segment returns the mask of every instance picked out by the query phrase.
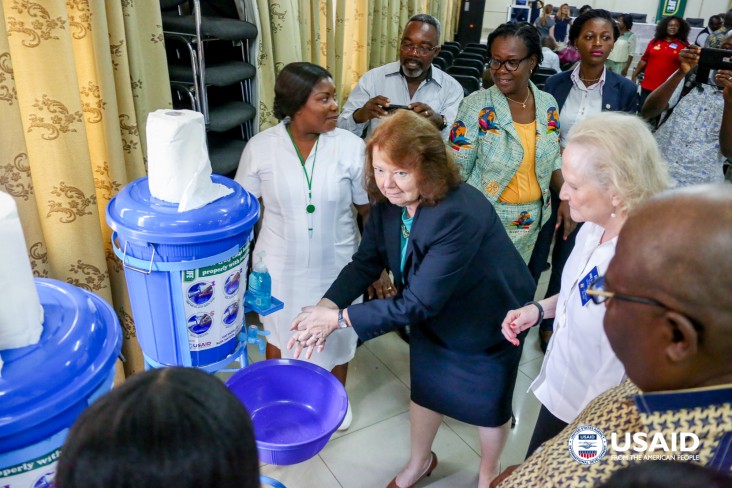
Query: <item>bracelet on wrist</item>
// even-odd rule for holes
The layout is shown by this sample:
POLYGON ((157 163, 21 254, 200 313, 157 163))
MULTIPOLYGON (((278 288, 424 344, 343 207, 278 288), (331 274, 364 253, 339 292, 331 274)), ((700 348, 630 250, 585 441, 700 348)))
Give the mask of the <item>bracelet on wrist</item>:
POLYGON ((544 310, 542 306, 539 302, 535 301, 530 301, 526 303, 523 306, 534 305, 538 308, 539 312, 539 316, 537 320, 531 327, 533 327, 539 325, 543 321, 544 317, 544 310))

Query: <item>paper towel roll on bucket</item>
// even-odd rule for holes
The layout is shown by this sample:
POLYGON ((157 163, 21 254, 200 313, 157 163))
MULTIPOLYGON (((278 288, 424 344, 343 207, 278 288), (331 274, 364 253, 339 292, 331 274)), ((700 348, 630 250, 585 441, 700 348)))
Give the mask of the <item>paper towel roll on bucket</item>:
POLYGON ((160 109, 150 113, 147 121, 148 161, 148 176, 150 192, 153 197, 169 202, 179 204, 178 211, 182 212, 201 207, 232 192, 232 190, 223 185, 211 182, 212 171, 207 149, 204 117, 201 113, 189 110, 160 109))
POLYGON ((43 313, 35 284, 15 200, 9 195, 0 191, 0 270, 0 291, 2 298, 2 306, 0 306, 0 351, 28 346, 37 343, 42 333, 43 313))

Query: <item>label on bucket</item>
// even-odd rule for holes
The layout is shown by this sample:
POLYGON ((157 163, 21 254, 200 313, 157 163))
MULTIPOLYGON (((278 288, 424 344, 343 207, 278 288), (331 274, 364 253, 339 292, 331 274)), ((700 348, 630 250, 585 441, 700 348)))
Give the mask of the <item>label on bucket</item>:
POLYGON ((242 308, 243 296, 246 285, 246 267, 249 246, 245 245, 235 256, 214 265, 198 269, 182 271, 182 281, 190 350, 193 352, 207 350, 221 345, 231 340, 240 332, 244 318, 244 312, 242 308))
POLYGON ((13 466, 0 468, 0 488, 50 488, 54 486, 53 481, 55 476, 56 466, 60 453, 60 449, 56 449, 35 459, 13 466))

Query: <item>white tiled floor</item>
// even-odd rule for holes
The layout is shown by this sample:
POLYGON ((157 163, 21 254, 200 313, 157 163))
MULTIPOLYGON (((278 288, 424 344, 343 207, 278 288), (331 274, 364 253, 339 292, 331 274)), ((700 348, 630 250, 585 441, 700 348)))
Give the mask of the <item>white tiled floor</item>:
MULTIPOLYGON (((261 465, 261 473, 282 482, 287 488, 371 488, 385 487, 409 459, 409 421, 408 414, 409 396, 408 345, 393 332, 365 343, 358 348, 355 359, 350 363, 347 388, 354 414, 353 422, 347 431, 335 433, 323 450, 316 456, 300 464, 287 466, 261 465)), ((476 428, 446 417, 438 432, 433 448, 440 462, 432 475, 419 483, 417 487, 456 488, 477 486, 477 473, 479 461, 479 447, 476 428)), ((534 329, 528 335, 520 363, 513 404, 517 425, 512 431, 501 459, 502 467, 519 463, 523 460, 539 409, 539 402, 527 389, 539 371, 543 356, 538 344, 538 331, 534 329)), ((263 360, 254 347, 250 346, 251 361, 263 360)), ((543 297, 543 279, 537 296, 543 297)))

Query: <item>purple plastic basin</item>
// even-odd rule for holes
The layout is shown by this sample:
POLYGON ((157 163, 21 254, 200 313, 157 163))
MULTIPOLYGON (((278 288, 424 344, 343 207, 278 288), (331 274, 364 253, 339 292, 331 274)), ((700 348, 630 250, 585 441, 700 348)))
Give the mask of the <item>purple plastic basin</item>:
POLYGON ((346 415, 348 401, 345 389, 331 373, 319 366, 303 361, 288 359, 277 359, 255 363, 235 373, 226 383, 247 408, 252 417, 260 460, 268 464, 281 465, 295 464, 311 458, 323 448, 346 415))

